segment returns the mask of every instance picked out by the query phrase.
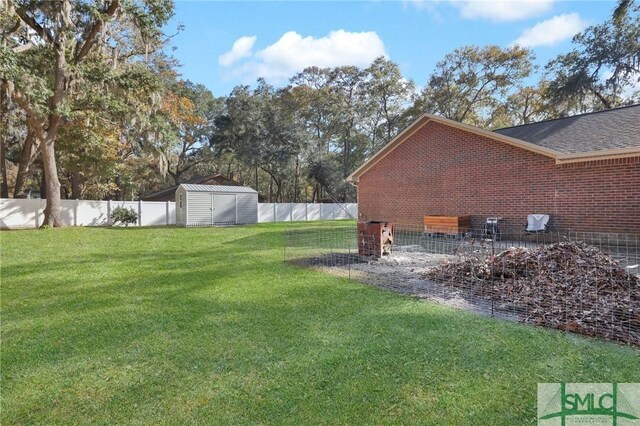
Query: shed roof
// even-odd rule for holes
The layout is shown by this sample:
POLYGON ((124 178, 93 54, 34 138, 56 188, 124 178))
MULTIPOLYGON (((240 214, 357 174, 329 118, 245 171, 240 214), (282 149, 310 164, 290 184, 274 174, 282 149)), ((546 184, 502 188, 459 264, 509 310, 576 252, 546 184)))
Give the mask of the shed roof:
POLYGON ((181 184, 180 187, 183 187, 186 191, 193 192, 209 192, 232 193, 258 193, 253 188, 242 186, 218 185, 211 185, 189 184, 181 184))
POLYGON ((640 146, 640 104, 624 107, 534 123, 495 130, 497 133, 548 148, 563 154, 573 154, 634 147, 640 146))

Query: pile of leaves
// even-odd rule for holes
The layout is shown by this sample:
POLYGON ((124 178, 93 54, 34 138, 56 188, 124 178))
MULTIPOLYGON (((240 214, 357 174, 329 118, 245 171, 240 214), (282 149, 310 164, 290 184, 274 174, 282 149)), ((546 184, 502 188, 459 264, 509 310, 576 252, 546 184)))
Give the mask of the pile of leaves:
POLYGON ((458 261, 446 262, 424 273, 423 278, 444 283, 466 291, 473 295, 492 302, 496 308, 516 312, 524 322, 640 345, 640 277, 631 273, 597 248, 582 242, 560 242, 531 249, 525 248, 510 248, 494 256, 487 256, 480 250, 460 255, 458 261))

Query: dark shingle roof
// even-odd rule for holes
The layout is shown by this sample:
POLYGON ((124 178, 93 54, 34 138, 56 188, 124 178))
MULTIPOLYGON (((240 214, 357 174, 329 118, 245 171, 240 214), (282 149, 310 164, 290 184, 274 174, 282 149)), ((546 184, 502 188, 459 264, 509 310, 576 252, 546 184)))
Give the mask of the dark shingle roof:
POLYGON ((566 154, 580 153, 622 148, 640 147, 640 105, 635 105, 569 117, 495 130, 496 133, 522 140, 528 142, 566 154))
MULTIPOLYGON (((209 175, 195 178, 182 183, 191 184, 205 184, 210 181, 216 182, 218 184, 222 184, 226 181, 228 185, 237 186, 241 186, 241 184, 219 173, 209 175)), ((141 197, 141 200, 146 201, 151 201, 169 197, 173 202, 175 192, 180 184, 177 184, 147 195, 141 197)))

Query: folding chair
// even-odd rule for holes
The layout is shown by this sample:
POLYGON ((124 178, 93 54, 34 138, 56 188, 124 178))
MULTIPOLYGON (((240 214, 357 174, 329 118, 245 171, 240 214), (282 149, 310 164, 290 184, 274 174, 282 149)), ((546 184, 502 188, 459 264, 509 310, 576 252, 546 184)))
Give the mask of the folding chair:
POLYGON ((546 232, 548 223, 550 218, 550 216, 546 214, 531 214, 527 216, 527 225, 525 229, 525 233, 541 233, 546 232))

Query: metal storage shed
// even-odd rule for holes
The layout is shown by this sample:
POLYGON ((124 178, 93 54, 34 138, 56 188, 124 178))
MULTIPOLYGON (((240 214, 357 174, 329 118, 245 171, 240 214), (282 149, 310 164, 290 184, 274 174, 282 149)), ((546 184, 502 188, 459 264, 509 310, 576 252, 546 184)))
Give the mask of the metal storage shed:
POLYGON ((181 226, 201 226, 247 224, 257 223, 258 211, 258 192, 251 188, 240 186, 181 184, 176 191, 176 225, 181 226))

